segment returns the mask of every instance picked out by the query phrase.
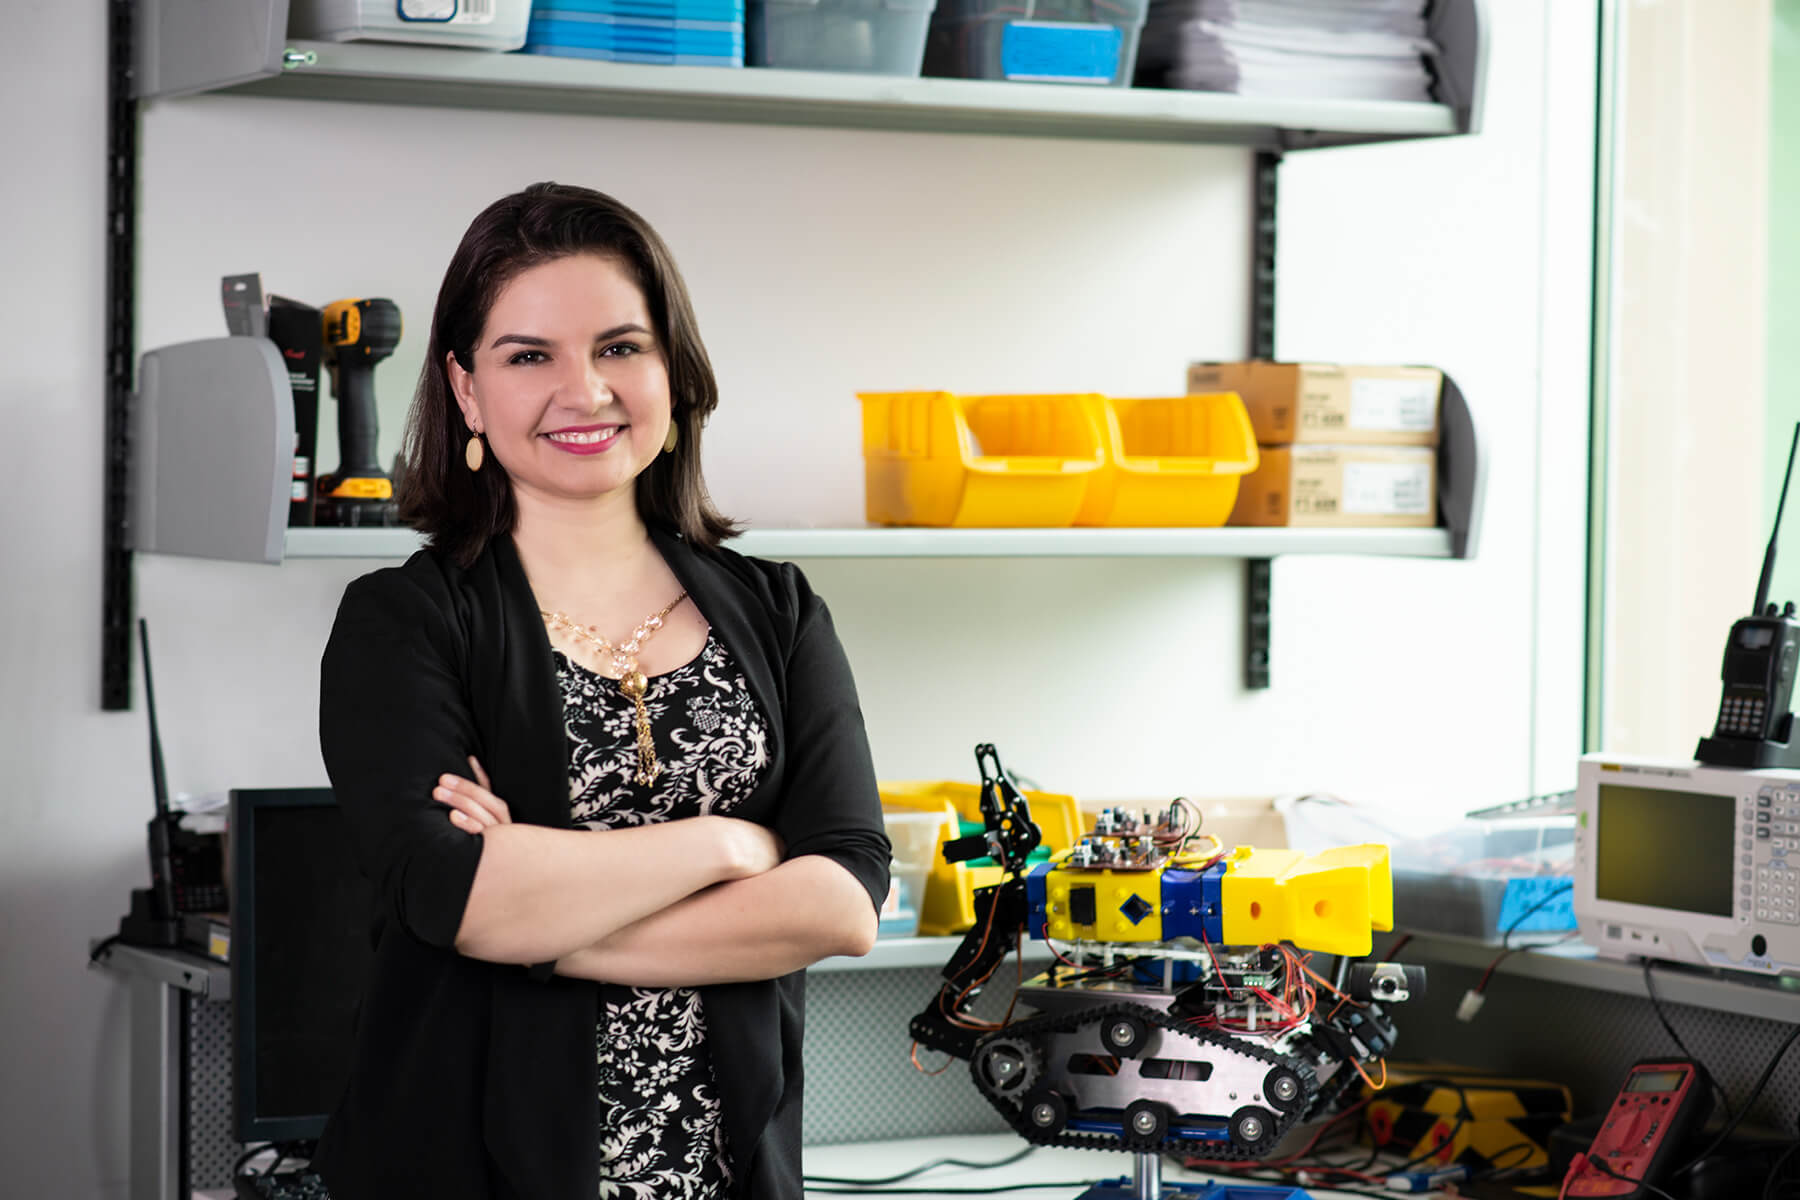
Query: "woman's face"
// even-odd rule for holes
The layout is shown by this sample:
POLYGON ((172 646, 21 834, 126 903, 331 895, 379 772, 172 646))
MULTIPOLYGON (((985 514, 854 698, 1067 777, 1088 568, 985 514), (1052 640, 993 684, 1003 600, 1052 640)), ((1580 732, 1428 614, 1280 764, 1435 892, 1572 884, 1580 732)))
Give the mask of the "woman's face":
POLYGON ((659 454, 671 422, 671 400, 664 348, 656 340, 643 293, 615 258, 579 253, 544 263, 519 274, 497 296, 473 352, 474 370, 465 372, 451 354, 446 368, 458 403, 470 428, 485 434, 488 449, 504 467, 521 499, 589 500, 629 491, 637 475, 659 454))

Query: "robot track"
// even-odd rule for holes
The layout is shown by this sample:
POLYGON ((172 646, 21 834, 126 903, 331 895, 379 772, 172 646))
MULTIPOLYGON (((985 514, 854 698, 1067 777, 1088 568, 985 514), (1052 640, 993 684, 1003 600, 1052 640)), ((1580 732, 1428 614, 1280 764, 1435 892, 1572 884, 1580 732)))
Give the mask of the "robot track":
POLYGON ((1132 1003, 1117 1003, 1020 1020, 979 1040, 969 1061, 976 1086, 1018 1134, 1034 1145, 1158 1152, 1184 1152, 1217 1159, 1252 1160, 1266 1156, 1302 1115, 1313 1108, 1319 1089, 1313 1068, 1304 1058, 1267 1049, 1250 1039, 1198 1027, 1158 1009, 1132 1003))

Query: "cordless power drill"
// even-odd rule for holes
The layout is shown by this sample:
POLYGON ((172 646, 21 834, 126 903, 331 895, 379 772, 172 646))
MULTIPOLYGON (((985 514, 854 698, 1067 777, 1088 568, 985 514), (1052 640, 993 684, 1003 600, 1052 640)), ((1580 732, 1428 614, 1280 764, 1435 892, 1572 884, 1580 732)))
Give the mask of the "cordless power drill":
POLYGON ((336 472, 318 478, 315 523, 325 526, 390 526, 398 523, 392 481, 377 457, 378 421, 373 380, 375 365, 390 355, 401 339, 402 317, 396 303, 387 299, 345 299, 327 305, 322 314, 325 365, 330 373, 332 390, 339 407, 339 464, 336 472))

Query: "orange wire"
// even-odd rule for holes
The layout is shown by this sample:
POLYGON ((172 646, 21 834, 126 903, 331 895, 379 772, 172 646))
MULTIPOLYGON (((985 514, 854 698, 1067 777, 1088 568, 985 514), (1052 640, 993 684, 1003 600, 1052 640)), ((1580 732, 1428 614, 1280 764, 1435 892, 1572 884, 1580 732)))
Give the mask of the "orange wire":
MULTIPOLYGON (((969 1030, 991 1031, 1000 1028, 996 1023, 965 1017, 956 1012, 970 993, 985 985, 999 965, 998 959, 983 976, 970 982, 956 998, 952 1006, 952 1011, 943 1011, 940 994, 940 1010, 950 1023, 969 1030)), ((989 907, 986 923, 974 957, 979 958, 992 933, 998 903, 997 899, 989 907)))
POLYGON ((1379 1060, 1381 1067, 1381 1079, 1379 1083, 1372 1079, 1364 1069, 1358 1060, 1350 1057, 1349 1061, 1352 1066, 1372 1090, 1378 1091, 1384 1089, 1387 1083, 1388 1073, 1385 1058, 1379 1060))
POLYGON ((912 1043, 910 1058, 912 1066, 922 1074, 935 1076, 943 1073, 948 1070, 954 1059, 949 1057, 944 1064, 935 1070, 924 1068, 918 1058, 919 1042, 915 1039, 912 1043))

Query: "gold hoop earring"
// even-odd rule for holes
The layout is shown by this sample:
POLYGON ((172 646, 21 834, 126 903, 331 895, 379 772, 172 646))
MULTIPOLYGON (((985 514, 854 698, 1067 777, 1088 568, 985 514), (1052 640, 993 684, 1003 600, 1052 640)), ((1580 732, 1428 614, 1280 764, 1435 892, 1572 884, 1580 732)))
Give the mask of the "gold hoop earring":
POLYGON ((679 440, 678 433, 678 428, 675 424, 671 423, 663 444, 663 452, 668 453, 673 452, 679 440))
POLYGON ((473 434, 467 443, 465 449, 465 461, 468 468, 471 472, 478 472, 482 467, 484 460, 484 448, 479 434, 473 434))

